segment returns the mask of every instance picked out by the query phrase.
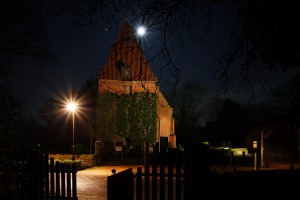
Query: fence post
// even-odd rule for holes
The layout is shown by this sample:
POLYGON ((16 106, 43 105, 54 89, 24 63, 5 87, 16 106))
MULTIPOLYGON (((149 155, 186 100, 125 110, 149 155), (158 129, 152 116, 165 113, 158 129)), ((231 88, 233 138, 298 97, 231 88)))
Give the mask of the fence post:
POLYGON ((149 167, 147 164, 145 167, 145 183, 144 187, 145 193, 145 200, 149 200, 150 192, 150 185, 149 174, 150 172, 149 167))
POLYGON ((56 196, 58 200, 60 196, 60 165, 59 161, 56 161, 55 167, 56 179, 56 196))
POLYGON ((177 153, 176 168, 176 199, 181 199, 182 186, 181 179, 182 178, 181 175, 182 162, 181 161, 181 154, 177 153))
POLYGON ((65 184, 65 164, 63 163, 61 163, 61 194, 62 198, 65 198, 66 197, 65 184))
POLYGON ((54 190, 55 192, 54 185, 54 179, 55 181, 54 176, 54 159, 52 156, 50 159, 50 184, 51 198, 54 198, 54 190))
POLYGON ((158 164, 154 163, 152 165, 152 200, 157 200, 157 165, 158 164))
POLYGON ((163 158, 161 156, 160 163, 160 200, 164 200, 165 198, 165 162, 163 158))
POLYGON ((173 200, 173 160, 169 158, 168 167, 168 200, 173 200))
POLYGON ((76 163, 72 162, 72 186, 73 196, 72 194, 73 199, 77 199, 77 191, 76 176, 77 171, 76 167, 76 163))
POLYGON ((137 168, 136 179, 136 194, 137 200, 142 200, 142 168, 140 167, 137 168))
POLYGON ((111 176, 108 176, 107 179, 107 200, 112 200, 113 198, 112 199, 113 193, 112 194, 113 189, 112 191, 113 184, 112 181, 113 181, 111 176))
POLYGON ((67 196, 69 200, 71 197, 71 177, 70 173, 71 175, 71 170, 70 165, 68 165, 66 166, 67 178, 67 196))
POLYGON ((44 182, 45 186, 45 193, 43 198, 45 198, 47 200, 49 199, 49 162, 48 164, 49 160, 49 154, 45 153, 44 157, 44 161, 43 176, 45 178, 44 182))

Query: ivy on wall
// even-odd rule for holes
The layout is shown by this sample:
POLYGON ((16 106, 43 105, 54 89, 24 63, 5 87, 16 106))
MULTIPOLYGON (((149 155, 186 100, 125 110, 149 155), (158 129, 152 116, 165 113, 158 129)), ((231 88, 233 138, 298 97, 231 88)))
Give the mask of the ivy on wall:
POLYGON ((106 133, 105 136, 111 136, 106 139, 112 138, 116 134, 128 138, 131 146, 140 146, 144 144, 144 142, 154 143, 156 139, 157 126, 157 95, 154 93, 142 93, 126 94, 118 95, 114 93, 102 93, 98 95, 98 103, 97 114, 99 115, 96 120, 99 120, 99 131, 102 131, 106 133))
POLYGON ((94 136, 95 134, 95 139, 101 143, 101 147, 105 142, 111 140, 116 132, 117 132, 116 126, 115 125, 117 120, 115 116, 115 112, 117 111, 117 106, 116 101, 117 103, 117 97, 114 95, 110 93, 103 93, 103 94, 97 96, 97 103, 96 118, 94 136))

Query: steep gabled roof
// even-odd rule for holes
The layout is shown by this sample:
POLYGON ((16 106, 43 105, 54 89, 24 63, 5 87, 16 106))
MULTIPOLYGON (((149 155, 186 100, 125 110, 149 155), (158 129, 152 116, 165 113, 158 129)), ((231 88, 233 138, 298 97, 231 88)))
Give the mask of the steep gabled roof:
POLYGON ((122 80, 120 69, 120 65, 126 64, 129 66, 131 71, 130 78, 131 81, 157 81, 157 80, 150 68, 137 40, 135 36, 135 32, 132 26, 131 26, 126 19, 122 28, 117 38, 107 59, 105 64, 98 75, 98 79, 115 80, 122 80))

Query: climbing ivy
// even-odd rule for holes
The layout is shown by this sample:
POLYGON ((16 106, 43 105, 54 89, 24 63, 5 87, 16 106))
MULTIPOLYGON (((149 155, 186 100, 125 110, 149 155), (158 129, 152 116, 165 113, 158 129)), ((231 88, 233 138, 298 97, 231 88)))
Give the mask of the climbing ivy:
POLYGON ((155 93, 142 93, 126 94, 118 95, 114 93, 99 93, 98 110, 98 120, 102 120, 101 121, 100 125, 103 126, 99 129, 106 133, 106 136, 112 136, 116 134, 128 138, 132 146, 142 146, 145 142, 154 143, 156 139, 157 126, 157 105, 156 103, 157 97, 155 93))
POLYGON ((112 138, 117 131, 116 126, 116 119, 117 103, 118 99, 117 99, 116 95, 109 93, 103 93, 100 95, 98 95, 97 100, 96 124, 95 122, 96 129, 96 132, 95 137, 96 135, 96 140, 102 141, 104 142, 112 139, 112 138))

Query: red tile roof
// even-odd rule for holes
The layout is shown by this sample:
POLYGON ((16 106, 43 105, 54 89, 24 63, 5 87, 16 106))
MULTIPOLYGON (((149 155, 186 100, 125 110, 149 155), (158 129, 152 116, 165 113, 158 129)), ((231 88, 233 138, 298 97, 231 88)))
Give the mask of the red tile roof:
POLYGON ((126 19, 124 23, 122 28, 114 44, 108 57, 105 64, 98 75, 98 79, 115 80, 122 80, 121 74, 116 64, 118 61, 122 61, 124 64, 128 64, 131 69, 130 80, 133 81, 157 81, 157 80, 150 68, 137 40, 135 36, 135 32, 132 26, 131 26, 126 19))

